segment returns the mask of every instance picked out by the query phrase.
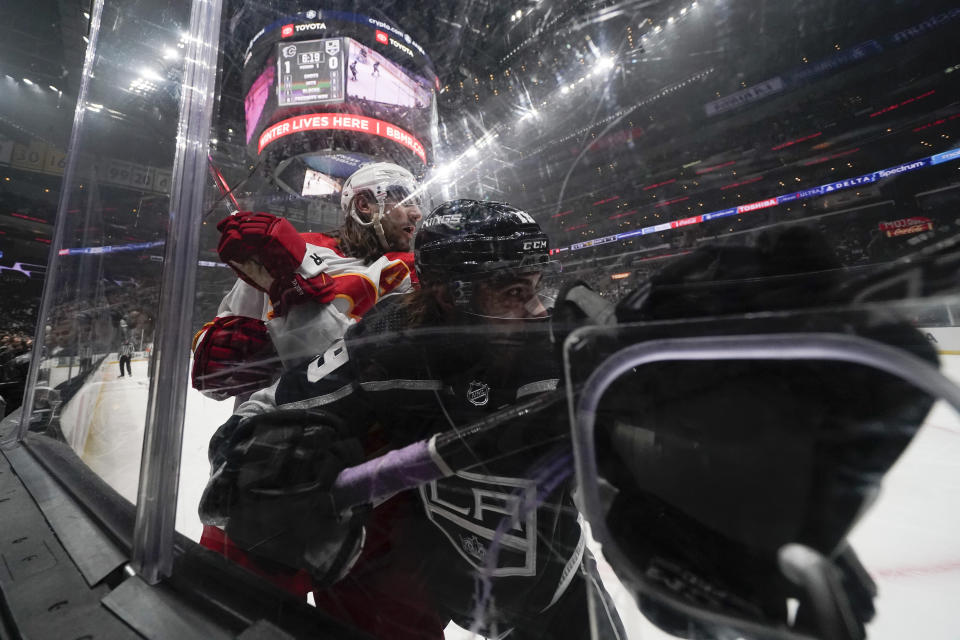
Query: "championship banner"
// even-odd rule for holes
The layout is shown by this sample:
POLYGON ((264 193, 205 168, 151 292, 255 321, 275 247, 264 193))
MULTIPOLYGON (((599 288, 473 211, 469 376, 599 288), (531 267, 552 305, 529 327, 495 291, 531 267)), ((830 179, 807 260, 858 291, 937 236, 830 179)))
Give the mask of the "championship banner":
POLYGON ((29 145, 23 145, 18 143, 14 145, 11 161, 11 166, 22 169, 36 171, 43 171, 48 145, 40 140, 32 140, 29 145))
POLYGON ((11 160, 15 143, 11 140, 0 138, 0 164, 9 164, 11 160))

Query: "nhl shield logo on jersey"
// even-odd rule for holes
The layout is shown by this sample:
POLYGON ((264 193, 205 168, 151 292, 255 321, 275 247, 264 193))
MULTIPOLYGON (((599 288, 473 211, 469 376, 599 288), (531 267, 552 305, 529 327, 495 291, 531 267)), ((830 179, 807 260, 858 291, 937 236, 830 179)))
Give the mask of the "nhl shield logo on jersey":
POLYGON ((489 400, 489 385, 480 381, 473 381, 468 385, 467 392, 467 397, 470 403, 476 406, 485 406, 489 400))

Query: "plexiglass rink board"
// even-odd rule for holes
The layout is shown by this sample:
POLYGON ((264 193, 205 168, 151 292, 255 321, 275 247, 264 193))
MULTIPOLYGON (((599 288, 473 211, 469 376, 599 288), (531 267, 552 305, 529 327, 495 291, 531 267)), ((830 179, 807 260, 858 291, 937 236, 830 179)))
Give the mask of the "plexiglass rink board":
MULTIPOLYGON (((194 215, 200 254, 194 257, 196 293, 176 302, 193 310, 192 321, 159 327, 159 282, 165 269, 170 197, 191 3, 106 3, 77 135, 77 162, 41 323, 47 341, 31 408, 31 431, 67 440, 79 457, 130 501, 136 497, 147 403, 150 397, 150 353, 161 332, 197 336, 182 364, 189 387, 183 419, 176 529, 318 606, 318 615, 330 615, 381 637, 492 637, 516 626, 515 637, 710 637, 734 629, 746 638, 766 633, 824 635, 803 591, 751 546, 790 531, 849 578, 850 558, 837 552, 848 542, 878 589, 850 604, 869 638, 953 637, 949 604, 957 598, 956 417, 940 399, 914 422, 882 411, 908 411, 923 395, 859 370, 809 363, 795 379, 788 364, 741 363, 732 378, 722 366, 663 365, 669 374, 624 393, 618 424, 644 428, 650 440, 628 436, 637 456, 662 451, 660 475, 619 470, 630 489, 605 497, 615 501, 619 532, 653 532, 638 554, 646 561, 662 552, 654 533, 682 543, 651 569, 661 582, 639 591, 633 578, 582 531, 560 341, 578 325, 553 321, 553 331, 525 325, 518 338, 487 328, 505 323, 471 305, 440 317, 414 292, 410 230, 435 206, 455 198, 508 202, 540 226, 561 269, 543 276, 538 301, 561 298, 566 285, 581 280, 600 296, 580 324, 606 322, 620 304, 619 321, 642 324, 624 333, 617 349, 658 339, 731 335, 723 318, 748 316, 750 334, 805 331, 877 336, 869 331, 893 324, 902 338, 882 342, 938 359, 938 371, 956 381, 959 109, 953 91, 960 15, 951 2, 748 2, 744 0, 600 3, 223 2, 202 209, 194 215), (251 486, 289 498, 291 485, 327 487, 331 433, 351 435, 360 457, 344 454, 331 468, 382 459, 396 465, 371 477, 394 488, 398 476, 416 485, 366 511, 336 520, 311 500, 243 502, 243 522, 230 524, 237 512, 209 502, 198 515, 204 492, 231 473, 250 473, 251 486), (857 444, 844 452, 875 452, 884 435, 897 436, 895 463, 887 459, 854 492, 881 488, 877 501, 865 500, 844 528, 815 508, 837 497, 803 495, 780 475, 810 469, 798 462, 803 447, 823 444, 798 435, 829 417, 848 419, 857 444), (421 459, 396 452, 426 439, 489 419, 493 443, 483 438, 444 461, 452 477, 419 476, 421 459), (383 185, 383 240, 372 227, 351 224, 342 204, 348 178, 369 162, 388 162, 399 168, 368 182, 366 222, 379 206, 373 191, 383 185), (710 433, 715 415, 751 417, 758 425, 710 433), (650 414, 689 430, 664 435, 644 422, 650 414), (352 326, 366 331, 342 350, 337 342, 352 326), (120 355, 130 350, 130 373, 120 377, 120 355), (499 463, 474 468, 493 447, 499 463), (735 510, 758 504, 775 518, 735 510), (665 440, 697 462, 658 448, 665 440), (761 418, 787 427, 764 431, 761 418)), ((609 346, 580 352, 581 383, 609 346)), ((806 461, 839 472, 805 448, 806 461)))
POLYGON ((88 10, 87 57, 77 81, 79 97, 51 258, 38 325, 37 377, 33 389, 33 404, 24 411, 31 432, 66 441, 84 462, 130 502, 136 499, 148 387, 151 381, 150 360, 158 330, 159 292, 170 207, 169 202, 189 9, 164 3, 139 2, 122 6, 116 3, 97 4, 88 10))

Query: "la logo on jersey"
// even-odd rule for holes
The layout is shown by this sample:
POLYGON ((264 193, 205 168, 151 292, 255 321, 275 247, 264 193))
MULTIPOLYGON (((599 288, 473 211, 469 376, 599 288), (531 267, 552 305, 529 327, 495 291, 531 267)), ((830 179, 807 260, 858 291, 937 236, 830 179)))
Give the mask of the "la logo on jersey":
POLYGON ((476 406, 485 406, 489 400, 489 385, 480 381, 474 381, 469 384, 467 390, 467 397, 470 403, 476 406))
POLYGON ((480 571, 492 566, 492 576, 527 576, 535 574, 537 558, 537 528, 536 483, 530 479, 484 475, 459 471, 453 476, 428 483, 419 489, 428 517, 446 536, 457 551, 470 565, 480 571), (492 553, 492 561, 487 556, 492 553))

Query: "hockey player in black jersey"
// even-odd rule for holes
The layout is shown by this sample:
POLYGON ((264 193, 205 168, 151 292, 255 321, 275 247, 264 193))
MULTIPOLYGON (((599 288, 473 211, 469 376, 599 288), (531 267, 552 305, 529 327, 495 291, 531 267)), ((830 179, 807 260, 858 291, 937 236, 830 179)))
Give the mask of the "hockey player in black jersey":
POLYGON ((442 205, 424 220, 414 246, 420 291, 382 302, 323 355, 251 397, 215 435, 210 446, 212 473, 200 508, 203 522, 224 527, 233 542, 258 557, 290 567, 309 570, 317 584, 333 586, 317 595, 318 606, 381 637, 439 638, 448 619, 493 638, 511 629, 510 638, 584 639, 590 636, 584 580, 580 571, 585 543, 570 491, 572 469, 558 359, 547 335, 547 312, 537 291, 550 264, 548 239, 530 215, 504 204, 459 199, 442 205), (391 499, 366 513, 361 509, 346 517, 332 504, 331 485, 341 469, 442 432, 453 432, 538 397, 545 399, 536 410, 520 411, 488 438, 472 439, 456 460, 434 460, 450 473, 391 499), (383 619, 392 599, 404 602, 399 619, 383 619))

